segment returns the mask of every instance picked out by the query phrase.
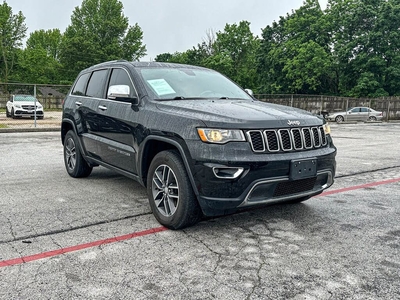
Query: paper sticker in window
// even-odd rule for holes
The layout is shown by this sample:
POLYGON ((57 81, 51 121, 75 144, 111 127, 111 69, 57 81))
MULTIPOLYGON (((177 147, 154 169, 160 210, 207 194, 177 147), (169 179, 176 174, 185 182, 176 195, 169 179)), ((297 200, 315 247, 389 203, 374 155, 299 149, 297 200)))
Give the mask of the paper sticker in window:
POLYGON ((154 90, 159 96, 176 93, 170 85, 163 79, 156 79, 152 80, 147 80, 147 81, 154 90))

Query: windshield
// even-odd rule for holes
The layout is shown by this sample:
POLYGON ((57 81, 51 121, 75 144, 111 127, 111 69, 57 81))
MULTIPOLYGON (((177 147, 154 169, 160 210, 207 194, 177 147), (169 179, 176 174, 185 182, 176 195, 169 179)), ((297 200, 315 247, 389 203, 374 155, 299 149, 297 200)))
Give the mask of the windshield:
POLYGON ((28 95, 17 95, 14 97, 14 101, 22 101, 33 102, 35 101, 35 97, 28 95))
POLYGON ((142 76, 144 80, 146 88, 149 94, 154 96, 155 99, 206 99, 252 99, 247 93, 231 81, 217 72, 205 69, 192 69, 183 67, 181 68, 144 68, 140 70, 142 76))

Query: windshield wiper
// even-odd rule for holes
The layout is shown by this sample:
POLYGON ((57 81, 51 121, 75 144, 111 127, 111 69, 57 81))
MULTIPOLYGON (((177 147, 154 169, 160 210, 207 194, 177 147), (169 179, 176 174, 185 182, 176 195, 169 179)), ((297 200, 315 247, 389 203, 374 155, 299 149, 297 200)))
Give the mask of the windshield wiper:
POLYGON ((177 96, 173 98, 161 98, 157 100, 164 101, 179 100, 181 100, 188 99, 182 96, 177 96))

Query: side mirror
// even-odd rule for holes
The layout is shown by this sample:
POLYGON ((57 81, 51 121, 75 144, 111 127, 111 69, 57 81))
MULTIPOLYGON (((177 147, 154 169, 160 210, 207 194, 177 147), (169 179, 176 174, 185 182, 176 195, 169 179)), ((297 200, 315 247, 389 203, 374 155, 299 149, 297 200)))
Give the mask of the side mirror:
POLYGON ((139 104, 138 103, 138 98, 136 97, 131 97, 130 94, 130 87, 127 85, 113 85, 109 87, 107 94, 107 98, 111 100, 115 100, 119 101, 130 102, 135 105, 139 104))
POLYGON ((254 94, 252 90, 250 89, 245 89, 246 93, 247 93, 251 96, 254 97, 254 94))

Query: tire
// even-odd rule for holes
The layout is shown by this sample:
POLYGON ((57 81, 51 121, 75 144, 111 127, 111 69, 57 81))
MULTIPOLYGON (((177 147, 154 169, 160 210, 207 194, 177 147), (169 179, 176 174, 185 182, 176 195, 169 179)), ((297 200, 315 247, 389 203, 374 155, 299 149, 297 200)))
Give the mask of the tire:
POLYGON ((371 116, 367 119, 370 121, 377 121, 377 118, 375 116, 371 116))
POLYGON ((6 106, 6 117, 9 117, 7 118, 11 117, 10 112, 9 114, 8 110, 6 106))
POLYGON ((14 115, 14 108, 12 108, 10 116, 14 119, 15 118, 17 117, 14 115))
POLYGON ((77 137, 73 130, 67 131, 64 141, 64 161, 66 169, 68 173, 71 177, 78 178, 86 177, 90 175, 92 171, 92 167, 87 164, 82 155, 78 144, 77 137))
POLYGON ((336 123, 342 123, 344 121, 344 117, 340 115, 335 118, 336 123))
POLYGON ((193 225, 199 221, 202 215, 201 210, 196 197, 193 191, 186 169, 178 152, 174 150, 169 150, 160 152, 155 156, 150 165, 147 177, 147 189, 149 201, 153 214, 159 223, 170 229, 181 229, 193 225))

